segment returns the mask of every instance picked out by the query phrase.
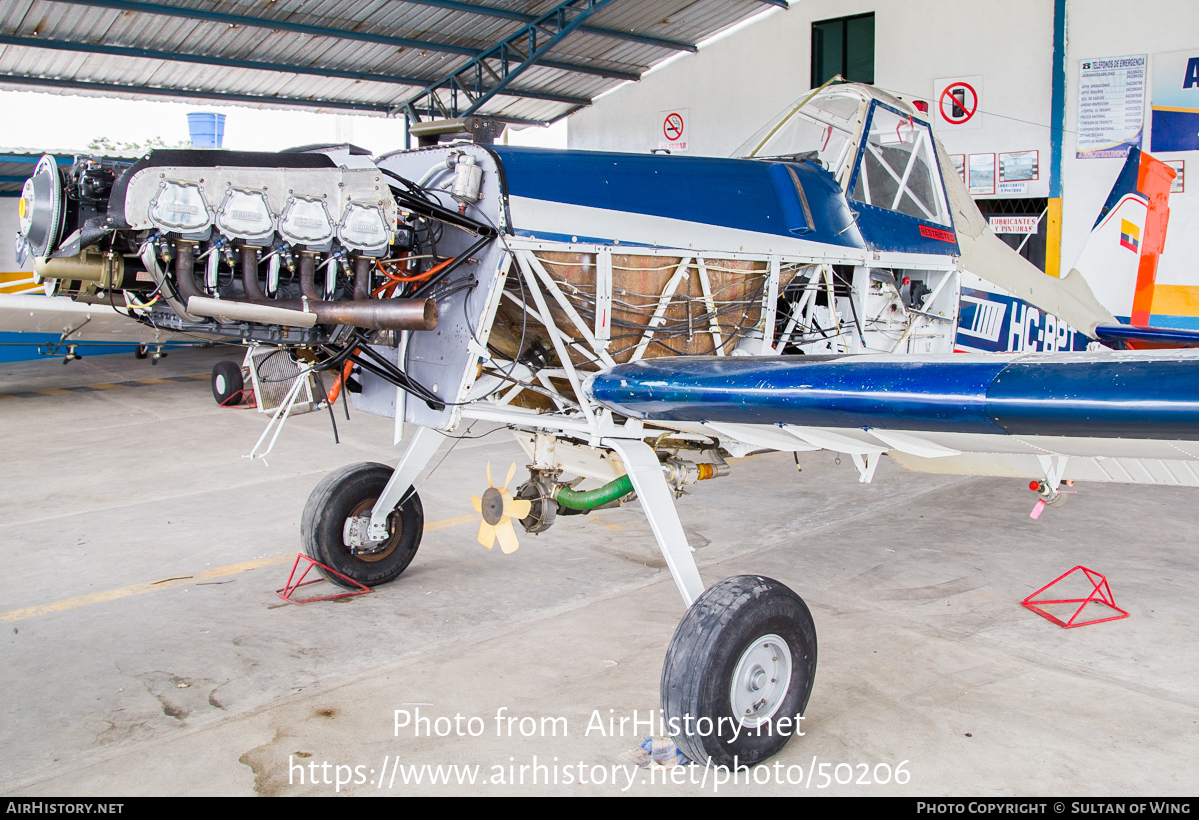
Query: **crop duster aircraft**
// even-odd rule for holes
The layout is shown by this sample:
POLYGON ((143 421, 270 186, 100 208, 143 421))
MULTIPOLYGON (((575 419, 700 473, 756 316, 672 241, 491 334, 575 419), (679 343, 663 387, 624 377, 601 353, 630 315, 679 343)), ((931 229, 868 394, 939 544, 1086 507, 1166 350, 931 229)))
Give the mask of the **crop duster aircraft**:
POLYGON ((801 597, 773 579, 747 574, 704 585, 674 504, 686 487, 728 475, 728 459, 764 449, 797 452, 826 449, 850 456, 867 483, 884 453, 911 470, 1031 478, 1045 502, 1056 502, 1062 482, 1080 480, 1199 485, 1199 358, 1178 349, 1128 350, 1129 345, 1193 342, 1188 333, 1148 328, 1136 308, 1164 236, 1170 169, 1134 151, 1076 270, 1060 280, 1043 275, 992 234, 920 112, 907 101, 867 86, 842 84, 822 88, 771 122, 731 159, 545 150, 456 142, 374 157, 317 150, 276 154, 162 150, 110 172, 106 209, 54 231, 63 199, 56 170, 27 188, 30 253, 71 269, 51 286, 73 294, 88 282, 153 306, 138 313, 155 326, 290 350, 305 370, 346 382, 359 409, 395 418, 395 442, 406 446, 397 467, 365 462, 334 470, 316 486, 302 515, 302 545, 308 556, 367 586, 391 582, 411 563, 422 539, 423 509, 414 482, 446 437, 475 419, 508 425, 527 454, 528 477, 512 490, 515 466, 474 499, 484 546, 517 549, 514 521, 533 534, 547 531, 560 515, 639 500, 687 608, 667 651, 660 698, 680 749, 694 761, 754 763, 782 749, 808 705, 817 662, 816 627, 801 597), (953 353, 962 340, 999 338, 997 327, 1039 354, 953 353), (1086 277, 1128 292, 1131 323, 1121 323, 1095 297, 1086 277), (966 271, 1008 301, 959 300, 966 271))

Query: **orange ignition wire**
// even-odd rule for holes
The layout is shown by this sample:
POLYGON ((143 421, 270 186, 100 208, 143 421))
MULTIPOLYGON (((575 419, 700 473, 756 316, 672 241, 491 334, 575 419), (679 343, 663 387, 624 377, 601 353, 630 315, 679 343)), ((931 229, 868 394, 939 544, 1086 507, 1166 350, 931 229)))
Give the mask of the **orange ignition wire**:
MULTIPOLYGON (((353 361, 346 361, 342 371, 336 378, 327 396, 327 400, 329 404, 334 403, 340 395, 343 384, 349 377, 351 371, 354 365, 353 361)), ((356 348, 353 354, 356 354, 360 351, 356 348)))
POLYGON ((397 277, 385 271, 384 275, 394 282, 401 283, 420 281, 429 278, 456 260, 456 258, 450 258, 437 265, 425 272, 411 277, 397 277))

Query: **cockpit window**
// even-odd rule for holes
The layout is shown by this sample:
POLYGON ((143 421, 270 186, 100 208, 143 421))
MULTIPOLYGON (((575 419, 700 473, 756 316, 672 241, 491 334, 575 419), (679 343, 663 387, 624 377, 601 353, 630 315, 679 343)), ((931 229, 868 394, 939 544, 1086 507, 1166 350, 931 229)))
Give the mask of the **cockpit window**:
POLYGON ((734 153, 734 157, 770 158, 795 156, 815 151, 823 166, 841 179, 842 169, 848 170, 847 154, 858 125, 857 118, 863 100, 855 95, 846 93, 825 95, 791 107, 758 131, 734 153))
POLYGON ((942 225, 950 224, 930 130, 926 124, 876 103, 868 124, 869 131, 859 152, 860 158, 851 194, 853 200, 942 225))

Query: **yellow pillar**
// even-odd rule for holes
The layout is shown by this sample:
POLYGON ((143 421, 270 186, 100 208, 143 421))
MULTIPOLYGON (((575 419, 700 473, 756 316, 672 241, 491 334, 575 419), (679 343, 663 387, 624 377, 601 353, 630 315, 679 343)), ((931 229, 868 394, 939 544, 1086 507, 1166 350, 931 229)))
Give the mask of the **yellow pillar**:
POLYGON ((1050 198, 1047 205, 1048 209, 1047 213, 1045 263, 1045 271, 1048 275, 1060 278, 1061 274, 1062 198, 1050 198))

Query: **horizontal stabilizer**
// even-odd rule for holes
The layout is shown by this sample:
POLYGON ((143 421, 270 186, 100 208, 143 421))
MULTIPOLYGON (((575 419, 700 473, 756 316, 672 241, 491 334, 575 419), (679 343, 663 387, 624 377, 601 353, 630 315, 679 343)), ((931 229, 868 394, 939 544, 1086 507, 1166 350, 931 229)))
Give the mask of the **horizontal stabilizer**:
POLYGON ((1174 328, 1139 326, 1117 324, 1096 326, 1095 332, 1096 338, 1103 342, 1141 342, 1176 347, 1199 347, 1199 330, 1191 330, 1174 328))

